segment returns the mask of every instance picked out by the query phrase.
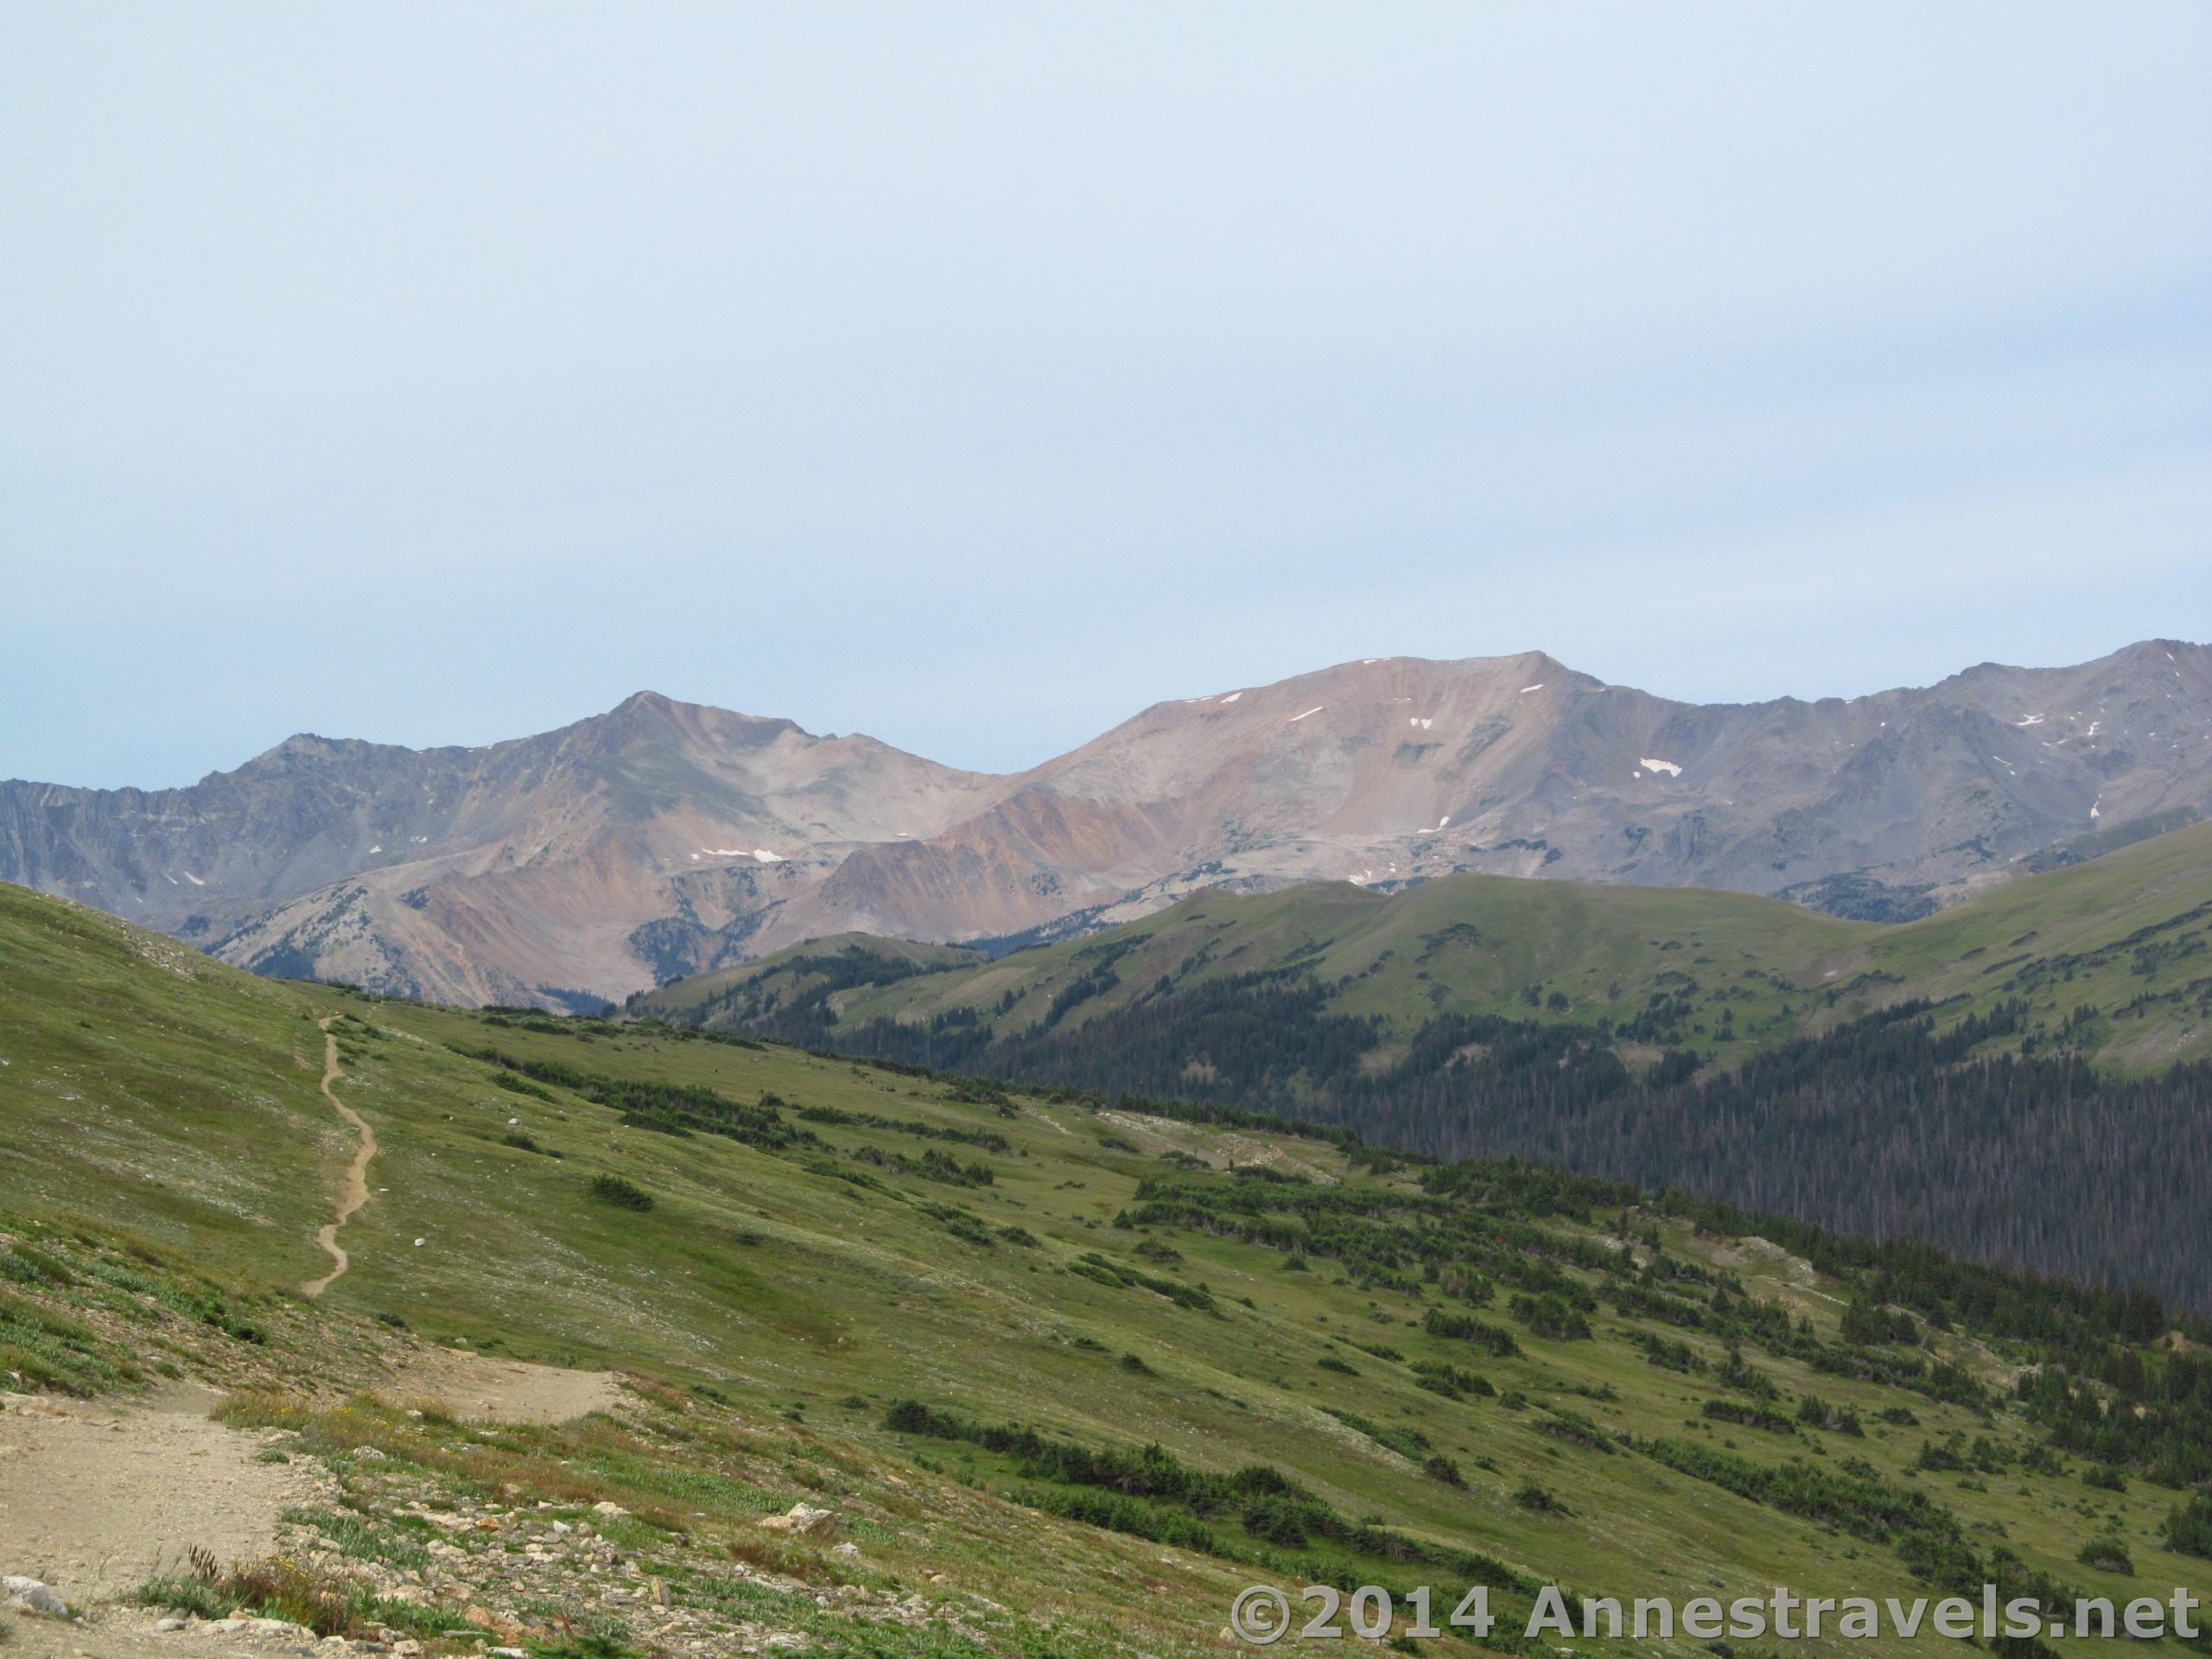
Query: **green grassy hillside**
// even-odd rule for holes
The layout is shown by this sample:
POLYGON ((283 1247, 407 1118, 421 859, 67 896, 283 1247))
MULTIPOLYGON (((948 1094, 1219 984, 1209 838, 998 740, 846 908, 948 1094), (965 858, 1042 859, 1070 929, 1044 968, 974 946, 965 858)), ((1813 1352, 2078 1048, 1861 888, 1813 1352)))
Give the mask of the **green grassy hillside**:
POLYGON ((1213 894, 1081 941, 931 970, 847 938, 634 999, 630 1013, 1036 1084, 1272 1110, 1439 1155, 1529 1156, 1652 1185, 1675 1185, 1853 1231, 1911 1232, 1980 1256, 2114 1283, 2145 1285, 2202 1310, 2212 1300, 2212 826, 2196 826, 2003 887, 1941 915, 1901 927, 1852 923, 1745 895, 1471 878, 1438 880, 1388 898, 1339 885, 1249 897, 1213 894))
MULTIPOLYGON (((1376 1019, 1399 1043, 1434 1014, 1507 1014, 1618 1028, 1645 1025, 1654 1039, 1694 1046, 1708 1065, 1732 1066, 1751 1054, 1915 997, 1940 1001, 1947 1026, 2024 995, 2048 1031, 2090 1009, 2096 1023, 2075 1046, 2102 1065, 2139 1072, 2212 1054, 2212 971, 2204 948, 2212 924, 2212 823, 2150 839, 2085 863, 2010 882, 1971 902, 1902 926, 1845 922, 1776 899, 1700 890, 1605 887, 1476 876, 1440 879, 1388 896, 1337 883, 1258 895, 1201 894, 1148 918, 1075 941, 918 974, 917 947, 849 935, 792 948, 745 967, 676 982, 632 1000, 631 1013, 735 1029, 810 1019, 820 1033, 850 1032, 881 1018, 913 1025, 950 1014, 1004 1034, 1051 1022, 1079 1025, 1146 998, 1241 975, 1297 969, 1325 986, 1327 1011, 1376 1019)), ((1656 1043, 1624 1038, 1630 1058, 1656 1059, 1656 1043)))
MULTIPOLYGON (((831 1651, 950 1654, 1212 1649, 1235 1588, 1245 1583, 1437 1586, 1440 1615, 1473 1582, 1491 1585, 1504 1651, 1544 1582, 1595 1595, 1920 1594, 1995 1580, 2031 1596, 2212 1592, 2183 1505, 2212 1472, 2212 1370, 2153 1300, 2018 1279, 1905 1245, 1878 1248, 1520 1166, 1409 1164, 1332 1135, 1130 1111, 660 1027, 442 1009, 247 978, 105 917, 0 887, 0 1366, 50 1387, 125 1387, 148 1366, 210 1366, 209 1348, 291 1357, 254 1420, 289 1424, 330 1459, 373 1523, 397 1479, 620 1499, 681 1607, 712 1604, 732 1551, 761 1551, 757 1517, 809 1493, 847 1512, 858 1562, 795 1540, 772 1554, 811 1643, 831 1651), (603 1430, 480 1436, 332 1399, 358 1380, 369 1338, 399 1332, 498 1354, 636 1372, 645 1405, 603 1430), (369 1202, 341 1232, 352 1268, 314 1305, 288 1289, 327 1266, 315 1243, 353 1140, 318 1092, 324 1017, 339 1040, 338 1094, 375 1130, 369 1202), (841 1583, 960 1602, 918 1630, 861 1635, 814 1611, 841 1583), (165 1322, 213 1295, 221 1310, 181 1340, 165 1322), (98 1332, 142 1303, 142 1328, 123 1352, 98 1332)), ((1804 920, 1808 973, 1834 923, 1804 920)), ((615 1621, 608 1643, 651 1645, 642 1625, 615 1621)), ((1682 950, 1735 948, 1717 925, 1682 950)))

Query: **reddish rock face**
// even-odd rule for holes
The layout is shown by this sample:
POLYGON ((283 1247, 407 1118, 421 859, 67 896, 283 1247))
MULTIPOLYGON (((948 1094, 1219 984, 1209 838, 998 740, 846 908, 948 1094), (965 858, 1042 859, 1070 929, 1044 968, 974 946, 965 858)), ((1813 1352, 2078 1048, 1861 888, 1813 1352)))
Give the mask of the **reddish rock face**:
POLYGON ((419 750, 303 736, 188 789, 151 791, 0 784, 0 877, 91 903, 264 972, 317 975, 440 1000, 576 1005, 841 931, 942 941, 1037 935, 1133 918, 1210 885, 1254 890, 1325 879, 1386 888, 1459 871, 1782 893, 1843 913, 1893 917, 1928 909, 2017 872, 2083 834, 2212 810, 2212 650, 2151 641, 2072 669, 1974 668, 1936 686, 1849 699, 1699 707, 1602 683, 1540 654, 1446 662, 1384 658, 1154 707, 1072 753, 1008 778, 948 769, 861 736, 817 738, 793 725, 639 694, 609 713, 551 733, 474 749, 419 750))

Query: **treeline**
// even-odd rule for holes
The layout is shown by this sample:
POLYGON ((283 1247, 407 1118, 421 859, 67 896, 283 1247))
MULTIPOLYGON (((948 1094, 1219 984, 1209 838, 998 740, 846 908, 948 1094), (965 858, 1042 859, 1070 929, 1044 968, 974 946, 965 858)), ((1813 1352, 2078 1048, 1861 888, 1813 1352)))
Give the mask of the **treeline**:
MULTIPOLYGON (((1946 1060, 1944 1041, 1924 1019, 1853 1027, 1751 1059, 1737 1071, 1668 1088, 1592 1089, 1571 1072, 1457 1066, 1330 1103, 1368 1135, 1449 1157, 1512 1154, 1725 1200, 1751 1211, 1796 1217, 1872 1241, 1923 1239, 1981 1259, 2097 1285, 2138 1288, 2201 1313, 2212 1312, 2212 1066, 2177 1067, 2153 1079, 2113 1079, 2071 1058, 1946 1060)), ((1902 1282, 1933 1269, 1903 1249, 1890 1270, 1902 1282)), ((1991 1306, 1976 1311, 1980 1324, 2015 1323, 1991 1306)))
POLYGON ((1307 975, 1272 971, 1213 979, 1179 990, 1163 979, 1135 1000, 1076 1024, 1063 1023, 1070 1009, 1116 983, 1109 959, 1069 984, 1035 1027, 999 1037, 971 1010, 957 1010, 917 1024, 880 1019, 849 1028, 816 1023, 812 1005, 780 1007, 747 1029, 788 1040, 821 1043, 946 1071, 982 1072, 1033 1084, 1188 1097, 1279 1110, 1298 1096, 1346 1085, 1384 1033, 1382 1020, 1327 1012, 1325 988, 1307 975))
POLYGON ((1307 974, 1279 971, 1224 978, 1179 990, 1164 982, 1094 1017, 998 1036, 967 1011, 914 1026, 880 1020, 849 1028, 817 1025, 810 1009, 791 1022, 811 1042, 901 1062, 1047 1086, 1136 1094, 1279 1115, 1352 1130, 1370 1141, 1442 1158, 1518 1156, 1803 1221, 1873 1241, 1920 1238, 1982 1260, 2099 1286, 2139 1288, 2200 1313, 2212 1313, 2212 1066, 2199 1063, 2141 1080, 2107 1077, 2067 1052, 1976 1058, 1981 1046, 2019 1033, 2024 1010, 2011 1005, 1941 1030, 1927 1004, 1908 1004, 1753 1058, 1735 1071, 1700 1079, 1687 1050, 1637 1077, 1619 1058, 1613 1031, 1579 1023, 1451 1014, 1427 1021, 1394 1065, 1374 1068, 1379 1023, 1328 1011, 1329 988, 1307 974))
POLYGON ((2212 1478, 2212 1360, 2177 1352, 2151 1362, 2134 1348, 2112 1347, 2094 1357, 2082 1371, 2112 1389, 2111 1399, 2081 1385, 2082 1376, 2064 1367, 2048 1365, 2023 1373, 2016 1389, 2031 1417, 2045 1427, 2054 1446, 2107 1465, 2128 1468, 2164 1485, 2178 1488, 2212 1478))
MULTIPOLYGON (((803 954, 786 958, 772 970, 741 980, 683 1010, 675 1017, 696 1027, 735 1024, 769 1038, 804 1046, 817 1046, 830 1036, 837 1021, 833 1001, 838 993, 863 986, 883 985, 936 970, 932 965, 880 954, 854 944, 834 953, 803 954)), ((626 1005, 634 1010, 649 993, 632 995, 626 1005)))
POLYGON ((1155 1444, 1135 1449, 1087 1446, 1041 1433, 1024 1425, 975 1423, 910 1398, 893 1402, 883 1421, 891 1433, 968 1444, 1010 1460, 1020 1479, 1039 1484, 1018 1494, 1027 1504, 1096 1526, 1249 1563, 1311 1581, 1355 1585, 1380 1573, 1396 1577, 1408 1568, 1441 1568, 1465 1580, 1529 1596, 1539 1587, 1535 1580, 1491 1556, 1428 1541, 1370 1520, 1351 1520, 1274 1466, 1253 1463, 1225 1475, 1186 1465, 1155 1444))
POLYGON ((502 1073, 567 1088, 593 1102, 618 1110, 625 1125, 679 1135, 698 1133, 717 1134, 771 1152, 822 1144, 818 1136, 790 1124, 772 1100, 755 1104, 737 1102, 702 1086, 671 1084, 595 1074, 555 1061, 519 1058, 493 1047, 455 1046, 456 1052, 499 1068, 502 1073))
MULTIPOLYGON (((1743 1398, 1707 1402, 1705 1417, 1789 1435, 1802 1424, 1847 1434, 1864 1433, 1855 1414, 1808 1393, 1787 1411, 1770 1376, 1741 1358, 1750 1350, 1816 1371, 1982 1410, 1993 1398, 1974 1373, 1935 1350, 1933 1330, 1955 1329, 2020 1343, 2017 1395, 2050 1442, 2029 1456, 2047 1473, 2064 1452, 2180 1490, 2212 1478, 2212 1360, 2153 1345, 2167 1327, 2164 1310, 2147 1294, 2064 1284, 1947 1256, 1925 1243, 1839 1239, 1807 1224, 1750 1215, 1706 1201, 1647 1200, 1624 1185, 1521 1163, 1465 1160, 1425 1169, 1419 1187, 1311 1181, 1260 1167, 1147 1176, 1114 1225, 1147 1236, 1162 1228, 1202 1231, 1284 1252, 1287 1270, 1331 1261, 1361 1290, 1391 1290, 1430 1300, 1421 1325, 1426 1335, 1507 1359, 1521 1351, 1513 1326, 1477 1312, 1496 1306, 1532 1337, 1588 1340, 1606 1330, 1594 1317, 1602 1304, 1646 1327, 1624 1333, 1655 1366, 1703 1375, 1743 1398), (1669 1253, 1646 1218, 1651 1209, 1672 1210, 1731 1237, 1758 1233, 1798 1249, 1856 1292, 1832 1338, 1778 1301, 1754 1298, 1735 1274, 1669 1253), (1726 1363, 1716 1365, 1652 1324, 1726 1345, 1726 1363), (1535 1226, 1533 1216, 1571 1216, 1612 1238, 1535 1226)), ((2004 1472, 2011 1457, 1980 1443, 1955 1452, 1985 1472, 2004 1472)), ((1487 1391, 1480 1375, 1447 1367, 1438 1392, 1487 1391)), ((1396 1351, 1357 1344, 1363 1351, 1397 1361, 1396 1351)))

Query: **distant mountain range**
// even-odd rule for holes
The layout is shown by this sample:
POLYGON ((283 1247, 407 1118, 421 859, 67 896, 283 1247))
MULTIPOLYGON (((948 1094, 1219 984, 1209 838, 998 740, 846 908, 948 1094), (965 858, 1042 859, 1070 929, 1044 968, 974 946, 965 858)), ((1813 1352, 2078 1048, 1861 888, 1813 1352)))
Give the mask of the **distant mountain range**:
POLYGON ((0 784, 0 876, 161 928, 241 966, 448 1001, 578 1007, 846 931, 1001 948, 1135 918, 1207 887, 1255 892, 1332 879, 1389 891, 1461 871, 1772 893, 1857 919, 1907 920, 2013 875, 2196 819, 2212 809, 2212 648, 2160 639, 2069 669, 1977 666, 1934 686, 1846 699, 1695 706, 1604 683, 1541 654, 1444 662, 1382 658, 1153 707, 1071 753, 1008 777, 950 769, 862 736, 816 737, 795 725, 639 694, 602 716, 487 747, 421 750, 303 735, 187 789, 103 791, 16 781, 0 784))

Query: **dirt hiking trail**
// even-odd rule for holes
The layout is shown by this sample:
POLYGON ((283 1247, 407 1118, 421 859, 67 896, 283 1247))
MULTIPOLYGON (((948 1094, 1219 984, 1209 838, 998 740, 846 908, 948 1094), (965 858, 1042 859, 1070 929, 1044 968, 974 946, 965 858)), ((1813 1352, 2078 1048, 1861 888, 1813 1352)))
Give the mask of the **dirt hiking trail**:
POLYGON ((177 1562, 189 1546, 205 1546, 226 1561, 264 1555, 275 1547, 276 1521, 286 1508, 324 1497, 314 1463, 259 1463, 264 1438, 227 1428, 208 1416, 222 1396, 211 1389, 175 1383, 140 1405, 8 1395, 0 1417, 0 1533, 8 1541, 7 1572, 41 1578, 75 1606, 127 1594, 155 1572, 177 1562))
MULTIPOLYGON (((296 1452, 289 1463, 262 1459, 291 1440, 282 1430, 234 1430, 210 1419, 223 1394, 207 1385, 175 1382, 137 1402, 80 1400, 0 1391, 0 1573, 35 1578, 54 1589, 86 1624, 10 1612, 3 1652, 19 1659, 273 1659, 315 1649, 315 1639, 292 1627, 194 1624, 181 1635, 157 1628, 164 1611, 131 1605, 132 1594, 149 1576, 184 1569, 186 1552, 198 1546, 224 1563, 261 1559, 277 1550, 287 1511, 334 1510, 339 1502, 334 1481, 315 1459, 296 1452)), ((465 1419, 499 1422, 556 1422, 619 1403, 619 1378, 441 1349, 400 1355, 377 1389, 396 1403, 437 1404, 465 1419)))
POLYGON ((318 1229, 317 1243, 334 1260, 331 1272, 300 1285, 301 1294, 313 1300, 349 1269, 347 1253, 335 1242, 338 1230, 367 1202, 369 1192, 366 1179, 367 1168, 378 1148, 374 1134, 365 1121, 338 1098, 333 1086, 340 1077, 338 1042, 331 1029, 334 1016, 325 1016, 317 1022, 326 1041, 325 1064, 319 1090, 340 1116, 359 1133, 359 1145, 346 1174, 334 1221, 318 1229))
MULTIPOLYGON (((175 1567, 189 1547, 203 1546, 226 1560, 260 1557, 276 1548, 278 1520, 289 1506, 330 1503, 327 1478, 312 1462, 264 1463, 257 1456, 271 1436, 237 1433, 209 1420, 208 1412, 221 1396, 213 1389, 175 1383, 137 1405, 16 1395, 0 1395, 0 1541, 5 1547, 4 1572, 41 1579, 77 1610, 124 1599, 150 1575, 175 1567)), ((60 1651, 86 1651, 86 1631, 31 1618, 16 1618, 13 1633, 35 1653, 50 1636, 60 1651)))

